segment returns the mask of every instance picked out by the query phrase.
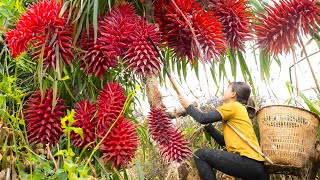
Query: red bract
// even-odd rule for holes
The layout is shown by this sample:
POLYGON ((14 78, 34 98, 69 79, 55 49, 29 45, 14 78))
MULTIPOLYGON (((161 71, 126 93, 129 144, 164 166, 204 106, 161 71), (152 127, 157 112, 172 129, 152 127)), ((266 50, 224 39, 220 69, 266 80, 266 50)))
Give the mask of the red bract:
POLYGON ((35 55, 34 59, 38 59, 40 55, 42 48, 44 48, 43 60, 45 68, 51 67, 55 68, 56 66, 57 58, 62 58, 65 63, 69 65, 70 64, 69 59, 73 59, 74 57, 71 51, 72 49, 72 39, 71 37, 73 29, 71 25, 67 24, 67 19, 64 17, 58 17, 63 4, 58 2, 55 0, 45 0, 40 2, 35 3, 28 7, 26 12, 22 15, 17 24, 16 29, 11 30, 6 33, 7 38, 4 40, 8 42, 11 51, 11 55, 14 57, 18 56, 19 54, 28 49, 28 42, 35 46, 34 56, 35 55), (59 52, 57 57, 55 51, 59 52))
POLYGON ((128 65, 128 68, 132 68, 134 72, 138 74, 138 75, 157 74, 160 72, 160 67, 162 64, 160 60, 158 60, 158 54, 152 44, 149 40, 149 37, 153 41, 155 45, 159 45, 160 39, 160 34, 157 30, 156 26, 141 20, 134 32, 130 33, 130 40, 133 42, 129 44, 129 48, 124 58, 125 60, 124 64, 128 65))
POLYGON ((181 162, 190 157, 190 156, 192 152, 190 148, 188 146, 189 144, 190 143, 184 140, 184 136, 177 130, 176 130, 172 132, 170 140, 168 145, 161 145, 160 148, 162 156, 163 156, 168 159, 168 160, 177 162, 181 162))
POLYGON ((226 37, 228 44, 232 49, 237 48, 244 51, 245 46, 243 41, 250 39, 251 36, 250 31, 250 20, 252 19, 253 15, 250 10, 250 6, 248 6, 246 0, 212 0, 209 4, 210 9, 218 19, 224 29, 222 30, 226 37))
POLYGON ((35 42, 35 47, 36 51, 34 53, 35 57, 32 59, 39 59, 40 57, 43 46, 44 44, 43 61, 44 65, 46 69, 50 67, 56 68, 57 64, 57 58, 62 58, 63 62, 64 61, 69 67, 70 65, 69 59, 73 60, 74 56, 72 52, 71 53, 72 45, 72 27, 68 25, 64 25, 66 26, 60 28, 58 27, 46 30, 46 32, 34 38, 35 42), (56 57, 56 52, 58 52, 59 57, 56 57), (50 43, 47 39, 46 41, 47 36, 51 42, 50 43))
POLYGON ((274 6, 270 6, 265 8, 267 15, 261 14, 261 18, 258 18, 259 23, 255 27, 256 31, 257 39, 259 45, 261 49, 265 49, 267 54, 268 53, 275 55, 279 53, 288 53, 293 45, 298 42, 298 37, 300 30, 305 35, 309 33, 309 28, 315 29, 315 22, 320 23, 319 15, 320 11, 316 4, 318 1, 310 0, 282 0, 279 2, 274 2, 274 6))
MULTIPOLYGON (((77 147, 83 148, 84 147, 88 144, 95 141, 95 129, 98 121, 97 120, 94 116, 96 111, 96 108, 94 103, 90 103, 89 100, 82 100, 76 104, 75 108, 75 112, 74 119, 77 121, 71 126, 82 128, 83 132, 84 139, 82 140, 79 134, 72 132, 70 137, 73 141, 73 144, 77 147)), ((95 145, 95 143, 92 143, 89 147, 89 148, 93 148, 95 145)))
MULTIPOLYGON (((105 45, 99 40, 98 39, 96 43, 94 43, 94 37, 93 28, 91 25, 88 34, 85 30, 82 34, 82 38, 80 42, 82 49, 86 50, 88 52, 83 53, 83 57, 82 57, 80 66, 84 68, 84 72, 100 77, 100 79, 103 79, 103 75, 108 68, 111 67, 115 67, 117 66, 116 55, 115 57, 116 52, 113 46, 109 44, 110 45, 105 45)), ((99 31, 98 30, 98 35, 100 35, 99 31)))
MULTIPOLYGON (((210 61, 213 57, 213 59, 218 60, 221 54, 220 53, 225 51, 226 50, 225 39, 222 33, 221 25, 220 24, 210 10, 207 12, 199 12, 195 14, 194 22, 194 26, 197 31, 197 36, 200 48, 196 49, 194 53, 198 59, 205 61, 210 61)), ((192 41, 193 46, 197 46, 197 43, 194 41, 192 41)))
POLYGON ((159 143, 160 147, 161 154, 167 159, 171 161, 180 162, 184 160, 189 157, 190 157, 191 153, 191 149, 188 146, 189 142, 185 141, 182 134, 176 129, 174 127, 168 116, 163 108, 153 108, 155 109, 151 109, 151 111, 148 117, 149 125, 149 130, 154 140, 158 143, 159 143))
MULTIPOLYGON (((135 154, 139 142, 138 135, 136 131, 136 125, 135 125, 130 121, 122 117, 120 117, 120 118, 110 132, 106 137, 100 146, 100 149, 103 154, 102 159, 106 159, 105 164, 106 165, 111 161, 112 163, 111 168, 115 167, 119 170, 122 166, 126 167, 129 162, 131 161, 135 154)), ((100 136, 101 139, 104 136, 100 136)))
POLYGON ((121 85, 115 82, 110 82, 106 84, 106 85, 100 93, 98 97, 98 110, 97 117, 99 121, 98 124, 98 130, 100 130, 96 133, 104 134, 105 132, 108 128, 108 123, 110 122, 114 122, 119 115, 124 105, 124 103, 126 99, 123 89, 121 85))
MULTIPOLYGON (((154 13, 155 23, 157 23, 159 27, 160 31, 161 32, 165 32, 169 29, 165 29, 167 24, 170 23, 167 19, 165 12, 166 12, 165 7, 167 5, 169 5, 169 1, 171 0, 155 0, 154 3, 154 13)), ((168 42, 166 34, 162 34, 161 38, 163 42, 168 42)))
POLYGON ((163 39, 166 40, 169 47, 173 48, 176 55, 181 58, 186 56, 191 61, 197 58, 203 61, 210 61, 212 58, 219 59, 220 53, 226 49, 225 43, 225 39, 222 33, 221 25, 212 14, 212 12, 206 12, 200 3, 193 0, 184 1, 182 0, 177 0, 163 1, 165 0, 157 2, 157 4, 155 13, 162 13, 160 14, 154 14, 160 26, 160 30, 164 37, 163 39))
POLYGON ((136 24, 138 17, 135 13, 132 4, 121 4, 121 5, 113 7, 111 11, 100 19, 98 23, 99 27, 98 32, 98 38, 95 44, 94 41, 94 37, 93 28, 90 28, 89 33, 84 31, 81 40, 80 40, 82 48, 87 51, 84 55, 83 60, 81 66, 85 68, 84 71, 90 74, 93 74, 103 79, 103 75, 108 68, 117 66, 117 60, 118 56, 123 56, 128 48, 128 44, 131 43, 128 37, 136 28, 136 24))
POLYGON ((65 115, 65 110, 67 107, 63 105, 64 100, 58 98, 56 101, 56 105, 52 108, 53 98, 53 92, 54 91, 50 90, 45 93, 43 101, 41 101, 41 92, 39 91, 32 95, 26 103, 27 108, 24 111, 25 119, 27 123, 27 129, 28 139, 30 143, 41 143, 44 145, 48 144, 53 144, 57 142, 62 133, 61 123, 59 119, 65 115))
POLYGON ((149 130, 152 137, 155 141, 161 145, 168 145, 170 141, 172 133, 174 132, 173 124, 164 110, 165 109, 159 108, 153 108, 150 113, 148 117, 149 130))

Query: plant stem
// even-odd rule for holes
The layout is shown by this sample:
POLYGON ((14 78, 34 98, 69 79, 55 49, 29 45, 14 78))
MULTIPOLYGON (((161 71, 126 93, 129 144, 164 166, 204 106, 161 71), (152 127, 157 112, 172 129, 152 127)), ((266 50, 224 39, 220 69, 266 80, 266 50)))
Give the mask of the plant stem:
POLYGON ((298 35, 300 43, 302 47, 304 53, 306 57, 306 59, 308 63, 310 70, 314 80, 319 94, 320 94, 320 88, 314 72, 308 56, 307 54, 306 49, 304 45, 301 37, 300 34, 298 35))
MULTIPOLYGON (((296 88, 296 92, 297 90, 296 96, 298 97, 299 92, 298 83, 297 72, 296 68, 297 62, 296 52, 295 52, 294 48, 290 48, 292 49, 293 58, 294 62, 293 61, 294 65, 294 74, 295 72, 294 76, 295 74, 296 88)), ((292 82, 291 83, 292 85, 292 82)))
POLYGON ((46 144, 47 149, 49 157, 51 158, 54 164, 56 170, 58 170, 58 166, 55 160, 52 155, 49 145, 50 144, 46 144))

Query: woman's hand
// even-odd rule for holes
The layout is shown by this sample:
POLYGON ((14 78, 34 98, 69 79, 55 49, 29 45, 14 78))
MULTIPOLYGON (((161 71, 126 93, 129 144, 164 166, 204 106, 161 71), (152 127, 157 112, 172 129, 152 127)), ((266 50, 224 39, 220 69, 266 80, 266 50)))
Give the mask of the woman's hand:
POLYGON ((181 95, 179 96, 179 100, 181 104, 185 109, 191 104, 192 104, 190 100, 185 97, 181 95))

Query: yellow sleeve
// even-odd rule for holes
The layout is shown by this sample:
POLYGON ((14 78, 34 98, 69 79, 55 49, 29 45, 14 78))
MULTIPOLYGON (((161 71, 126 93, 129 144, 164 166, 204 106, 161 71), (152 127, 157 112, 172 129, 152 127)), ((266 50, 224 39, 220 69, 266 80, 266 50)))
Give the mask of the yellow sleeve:
POLYGON ((218 108, 215 109, 220 113, 221 117, 222 115, 222 120, 225 121, 230 119, 230 117, 231 119, 234 113, 234 103, 227 103, 223 105, 218 107, 218 108))

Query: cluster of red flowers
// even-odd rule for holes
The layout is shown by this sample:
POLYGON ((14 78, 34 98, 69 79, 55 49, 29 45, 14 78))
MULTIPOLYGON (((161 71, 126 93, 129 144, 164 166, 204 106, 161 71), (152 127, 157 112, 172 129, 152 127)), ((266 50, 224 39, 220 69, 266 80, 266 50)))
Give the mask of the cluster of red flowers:
POLYGON ((155 18, 160 27, 160 30, 163 35, 163 39, 166 43, 168 47, 173 48, 175 55, 181 58, 186 57, 191 61, 192 61, 196 58, 203 61, 209 61, 213 58, 218 59, 223 51, 226 49, 225 43, 225 39, 222 33, 222 29, 220 24, 217 20, 212 11, 204 11, 204 7, 200 3, 195 0, 190 0, 186 1, 182 0, 157 0, 155 4, 155 18))
POLYGON ((87 73, 96 75, 103 79, 103 75, 106 70, 111 67, 115 67, 119 64, 117 61, 119 57, 123 57, 124 63, 138 75, 157 74, 160 72, 161 61, 157 59, 158 54, 152 45, 148 38, 152 39, 157 46, 160 41, 160 35, 155 26, 155 25, 148 23, 136 14, 131 4, 122 4, 115 7, 108 13, 100 18, 98 25, 99 27, 97 41, 94 42, 93 31, 92 27, 89 32, 83 32, 81 43, 82 48, 87 51, 84 55, 81 65, 87 73))
POLYGON ((160 150, 162 155, 169 160, 177 162, 181 162, 187 158, 191 156, 191 150, 188 146, 189 142, 185 141, 182 134, 175 128, 174 127, 168 116, 163 108, 153 108, 150 113, 148 117, 149 126, 149 130, 153 138, 160 146, 160 150))
MULTIPOLYGON (((126 97, 122 88, 118 83, 109 82, 100 93, 96 107, 95 103, 90 103, 89 100, 83 100, 76 104, 75 109, 75 114, 74 118, 76 121, 72 126, 82 128, 84 139, 81 139, 80 135, 73 132, 71 134, 74 146, 82 148, 89 144, 88 148, 93 148, 96 144, 96 133, 99 139, 103 139, 113 123, 117 120, 110 132, 105 138, 101 144, 100 149, 103 154, 102 159, 106 159, 105 164, 112 162, 111 168, 116 167, 119 169, 123 166, 126 167, 127 163, 131 161, 137 149, 139 141, 138 135, 136 131, 136 125, 129 120, 124 118, 120 113, 122 110, 126 97), (96 116, 95 117, 96 111, 98 111, 96 116)), ((60 118, 65 115, 65 110, 67 107, 63 105, 63 99, 57 99, 57 103, 52 108, 53 98, 53 90, 48 90, 45 95, 43 100, 41 100, 41 92, 39 91, 30 97, 26 104, 27 108, 24 110, 25 118, 27 121, 27 127, 28 139, 30 143, 52 144, 57 143, 62 134, 62 130, 60 122, 60 118)))
MULTIPOLYGON (((160 33, 155 25, 148 23, 136 14, 132 5, 124 3, 114 7, 109 13, 100 17, 98 24, 98 36, 95 43, 92 26, 88 32, 84 31, 80 43, 82 48, 87 51, 80 60, 85 72, 103 78, 103 74, 108 68, 117 67, 119 57, 123 58, 126 65, 139 75, 158 74, 162 63, 157 58, 158 54, 148 39, 151 38, 157 46, 162 42, 174 50, 175 55, 181 58, 186 57, 191 61, 195 59, 206 61, 213 59, 218 59, 228 46, 232 49, 245 50, 244 41, 252 38, 251 22, 254 17, 246 0, 208 0, 208 10, 199 2, 195 0, 155 0, 155 16, 156 22, 159 26, 160 33)), ((74 58, 72 51, 72 32, 73 26, 68 23, 66 12, 60 18, 59 14, 63 4, 54 0, 45 0, 31 5, 18 21, 16 28, 6 32, 6 41, 9 45, 12 56, 16 57, 22 52, 29 49, 30 43, 34 48, 33 55, 36 60, 40 58, 42 50, 44 50, 43 57, 45 68, 57 66, 57 59, 62 59, 68 66, 74 58)), ((298 40, 298 33, 308 34, 311 29, 315 29, 315 24, 320 23, 320 19, 318 15, 320 11, 316 0, 282 0, 265 8, 266 14, 262 14, 254 28, 254 33, 257 37, 257 41, 261 49, 265 49, 267 53, 276 54, 283 52, 287 53, 298 40)))
POLYGON ((320 24, 320 20, 319 16, 320 12, 320 8, 316 5, 317 1, 315 0, 282 0, 279 2, 274 2, 274 6, 266 7, 265 9, 268 15, 261 14, 261 18, 258 19, 258 23, 255 28, 256 30, 257 40, 259 45, 261 49, 265 49, 267 53, 273 54, 275 55, 282 52, 287 53, 293 48, 293 45, 297 43, 299 34, 301 32, 306 35, 310 32, 310 29, 315 29, 315 23, 320 24))
POLYGON ((60 17, 59 14, 63 4, 55 0, 47 1, 46 0, 35 3, 28 7, 26 12, 19 18, 16 28, 11 30, 6 33, 7 38, 5 40, 9 45, 13 57, 16 57, 24 51, 29 49, 29 43, 33 45, 35 49, 33 53, 35 61, 39 59, 43 49, 43 61, 45 69, 49 67, 56 68, 57 64, 56 65, 57 59, 62 58, 67 65, 71 65, 70 64, 69 60, 73 60, 74 56, 72 52, 72 36, 73 26, 69 24, 66 17, 67 13, 64 14, 64 16, 60 17))

